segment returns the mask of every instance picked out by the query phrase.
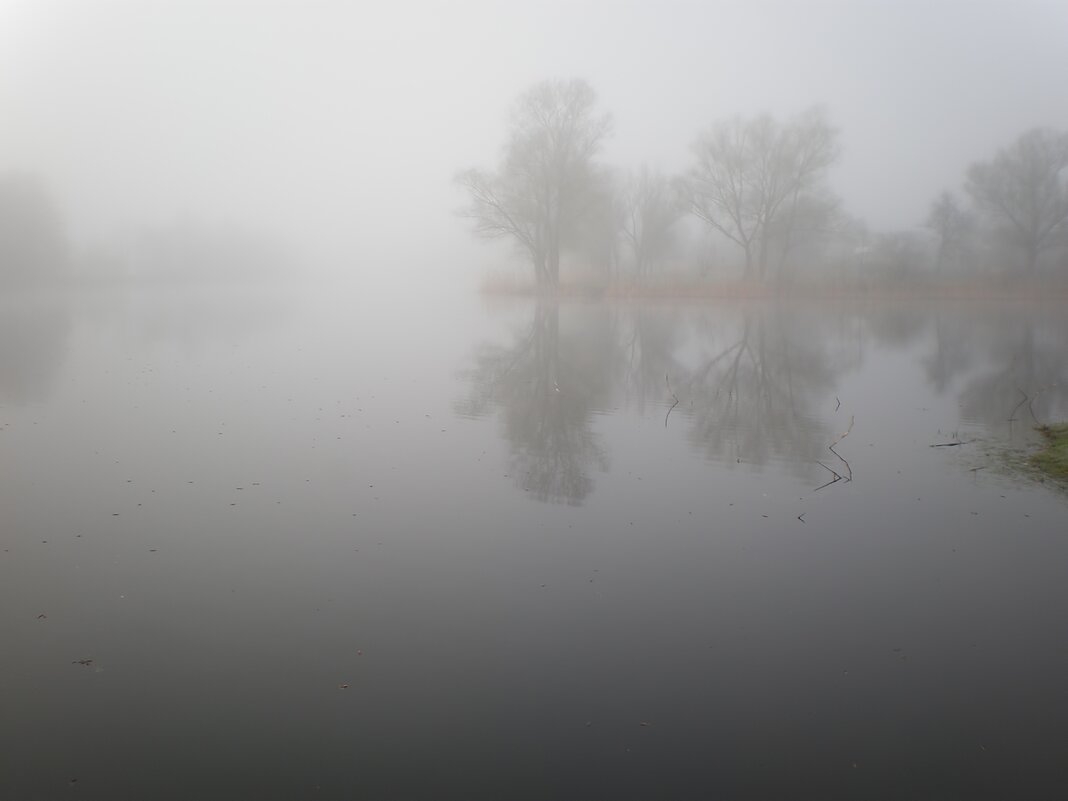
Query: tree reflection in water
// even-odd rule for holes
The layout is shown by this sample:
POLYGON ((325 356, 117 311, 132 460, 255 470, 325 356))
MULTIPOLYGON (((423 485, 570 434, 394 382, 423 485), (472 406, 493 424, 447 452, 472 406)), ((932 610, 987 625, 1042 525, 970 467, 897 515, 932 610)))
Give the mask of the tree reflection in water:
MULTIPOLYGON (((846 429, 853 414, 862 426, 864 412, 838 400, 838 385, 845 373, 859 368, 872 345, 912 354, 918 378, 939 395, 956 395, 962 423, 977 422, 996 436, 1032 436, 1034 425, 1068 418, 1068 321, 1062 313, 1024 309, 879 305, 863 309, 766 303, 683 307, 540 302, 511 345, 481 344, 467 374, 471 392, 457 407, 462 414, 480 417, 498 409, 510 451, 515 484, 540 500, 580 505, 594 489, 593 474, 609 468, 608 447, 594 426, 598 411, 621 408, 686 428, 686 439, 705 457, 728 466, 758 471, 772 461, 815 489, 829 478, 820 461, 844 473, 828 448, 846 429)), ((908 399, 909 386, 898 386, 899 374, 882 390, 908 399)))
POLYGON ((815 410, 817 402, 832 392, 841 368, 829 357, 828 341, 817 319, 776 306, 743 309, 739 322, 721 334, 713 332, 707 316, 697 339, 703 355, 680 383, 685 389, 682 396, 691 418, 690 440, 705 450, 709 458, 731 463, 762 465, 773 459, 788 463, 799 477, 809 479, 820 469, 816 461, 828 458, 826 448, 833 438, 815 410))
POLYGON ((593 411, 604 407, 611 398, 611 353, 615 350, 609 316, 605 309, 588 310, 569 319, 568 325, 560 326, 561 308, 557 304, 541 302, 536 305, 531 322, 510 347, 485 344, 479 348, 469 375, 473 390, 458 406, 459 413, 472 416, 484 415, 491 406, 500 406, 505 434, 512 451, 510 473, 519 487, 530 492, 539 500, 580 504, 592 490, 591 468, 608 470, 607 454, 592 426, 593 411))
POLYGON ((992 313, 981 323, 963 314, 936 318, 932 354, 926 362, 930 379, 939 391, 959 377, 961 384, 959 396, 962 417, 982 423, 997 433, 1068 419, 1068 322, 1062 314, 1042 314, 1029 309, 1021 313, 992 313))
POLYGON ((593 489, 593 470, 608 470, 609 461, 604 443, 593 427, 596 411, 622 404, 644 416, 654 403, 659 416, 680 400, 671 422, 689 427, 689 440, 709 458, 731 464, 763 465, 773 458, 788 464, 799 477, 813 481, 822 471, 816 460, 829 458, 825 448, 834 438, 814 410, 817 402, 831 392, 837 375, 850 361, 831 358, 827 339, 810 318, 775 308, 754 308, 726 316, 719 309, 684 313, 668 308, 592 306, 541 302, 534 308, 531 322, 506 347, 485 343, 476 350, 473 368, 466 373, 472 389, 456 408, 461 415, 480 416, 499 408, 512 459, 511 470, 517 485, 541 500, 581 504, 593 489))

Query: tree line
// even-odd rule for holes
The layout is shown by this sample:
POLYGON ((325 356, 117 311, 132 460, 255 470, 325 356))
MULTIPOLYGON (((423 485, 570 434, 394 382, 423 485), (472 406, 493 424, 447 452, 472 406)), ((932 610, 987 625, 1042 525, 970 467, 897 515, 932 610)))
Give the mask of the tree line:
POLYGON ((678 255, 687 227, 695 222, 737 253, 744 279, 757 282, 788 280, 799 266, 840 261, 873 274, 912 278, 924 261, 942 269, 998 266, 1030 277, 1046 266, 1068 275, 1068 134, 1040 128, 1028 132, 989 161, 971 165, 964 186, 970 205, 947 191, 935 200, 924 223, 926 238, 912 230, 875 234, 845 212, 829 185, 828 172, 841 155, 840 134, 820 107, 781 121, 768 114, 718 121, 694 139, 689 169, 672 177, 646 167, 628 172, 612 169, 598 159, 612 128, 612 116, 598 108, 596 92, 583 80, 547 80, 523 92, 512 109, 504 152, 496 170, 466 169, 456 179, 468 198, 461 214, 471 220, 477 236, 511 241, 525 256, 539 290, 551 293, 559 287, 562 254, 586 266, 646 278, 678 255))

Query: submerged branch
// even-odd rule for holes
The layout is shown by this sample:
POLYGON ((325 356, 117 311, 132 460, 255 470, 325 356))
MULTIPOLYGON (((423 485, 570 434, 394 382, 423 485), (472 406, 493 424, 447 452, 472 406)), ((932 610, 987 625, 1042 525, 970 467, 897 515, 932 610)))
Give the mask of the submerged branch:
POLYGON ((830 445, 828 445, 828 450, 832 453, 845 465, 846 471, 846 475, 842 475, 819 460, 815 462, 831 473, 833 478, 813 491, 817 491, 826 487, 842 481, 849 482, 853 480, 853 474, 850 463, 838 453, 835 447, 837 445, 851 433, 855 420, 855 416, 851 416, 849 427, 842 433, 836 437, 830 445))
POLYGON ((1021 401, 1013 407, 1007 420, 1008 422, 1012 422, 1016 420, 1015 415, 1016 411, 1025 403, 1029 401, 1028 395, 1017 387, 1017 391, 1023 396, 1021 401))
POLYGON ((674 408, 679 405, 680 401, 676 393, 672 389, 670 383, 668 374, 666 372, 665 376, 665 380, 668 390, 674 398, 674 402, 668 410, 665 417, 665 429, 667 426, 669 417, 674 408))

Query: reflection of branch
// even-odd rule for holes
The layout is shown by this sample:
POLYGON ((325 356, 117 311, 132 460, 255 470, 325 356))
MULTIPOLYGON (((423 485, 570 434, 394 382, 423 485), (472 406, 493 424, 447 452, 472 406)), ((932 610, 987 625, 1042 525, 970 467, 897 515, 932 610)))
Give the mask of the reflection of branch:
POLYGON ((696 375, 691 378, 690 384, 697 380, 703 381, 712 367, 718 362, 730 354, 731 352, 745 344, 744 340, 736 343, 719 354, 707 362, 702 369, 700 375, 696 375))
POLYGON ((680 401, 676 393, 672 390, 668 375, 669 374, 665 373, 665 380, 668 390, 674 398, 674 402, 670 408, 669 408, 665 417, 665 429, 667 426, 669 417, 674 408, 680 403, 680 401))
MULTIPOLYGON (((481 381, 481 388, 476 388, 474 393, 475 397, 469 402, 470 409, 468 413, 477 416, 483 413, 485 405, 489 403, 496 389, 516 366, 528 353, 538 332, 537 320, 532 325, 529 335, 517 345, 512 355, 511 361, 494 375, 491 364, 487 370, 489 376, 481 381)), ((509 354, 502 348, 499 356, 503 357, 509 354)), ((471 372, 477 373, 477 369, 471 372)))

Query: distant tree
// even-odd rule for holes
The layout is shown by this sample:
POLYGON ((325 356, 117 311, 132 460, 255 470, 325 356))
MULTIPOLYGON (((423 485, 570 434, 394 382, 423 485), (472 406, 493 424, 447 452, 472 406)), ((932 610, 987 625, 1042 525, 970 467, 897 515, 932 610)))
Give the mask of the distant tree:
POLYGON ((811 109, 783 125, 766 114, 750 120, 738 118, 716 125, 699 137, 694 147, 696 162, 680 185, 691 213, 743 248, 746 276, 750 278, 755 267, 757 278, 764 279, 776 229, 780 232, 781 248, 789 249, 800 209, 806 196, 821 189, 828 169, 838 157, 837 135, 820 109, 811 109))
POLYGON ((682 215, 683 209, 678 193, 669 180, 662 175, 643 166, 639 171, 629 174, 625 179, 619 193, 620 221, 623 236, 633 260, 634 271, 641 278, 670 251, 675 239, 675 227, 682 215))
POLYGON ((558 285, 561 244, 583 220, 597 173, 594 159, 611 128, 611 117, 596 111, 596 92, 581 79, 551 80, 536 85, 521 96, 512 112, 509 138, 500 168, 494 173, 471 168, 456 177, 471 199, 463 214, 475 221, 475 233, 486 238, 510 238, 529 256, 540 288, 551 291, 558 285))
POLYGON ((5 173, 0 176, 0 281, 19 283, 35 282, 58 274, 67 266, 67 248, 63 221, 57 206, 42 182, 35 176, 22 173, 5 173))
POLYGON ((994 221, 1003 226, 1010 242, 1020 247, 1024 253, 1026 274, 1033 275, 1042 254, 1062 243, 1068 228, 1068 134, 1046 129, 1034 129, 1024 134, 1009 147, 1000 151, 992 161, 973 164, 967 172, 966 190, 980 208, 994 221))
POLYGON ((966 209, 962 208, 954 195, 944 190, 933 203, 924 226, 932 231, 938 239, 938 248, 936 260, 937 267, 942 267, 947 258, 955 258, 959 255, 973 226, 972 216, 966 209))

